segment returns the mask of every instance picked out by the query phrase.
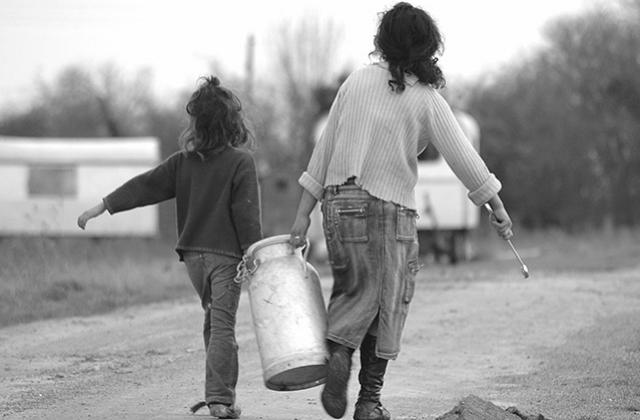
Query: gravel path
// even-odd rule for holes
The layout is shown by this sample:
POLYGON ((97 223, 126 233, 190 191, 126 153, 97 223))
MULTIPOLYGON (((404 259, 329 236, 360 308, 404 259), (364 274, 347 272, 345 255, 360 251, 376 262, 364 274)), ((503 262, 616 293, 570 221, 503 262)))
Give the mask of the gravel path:
MULTIPOLYGON (((382 400, 396 419, 432 419, 448 411, 462 398, 471 393, 503 406, 514 405, 527 413, 540 413, 552 419, 612 420, 640 418, 640 267, 604 272, 579 273, 535 272, 529 280, 521 280, 516 270, 505 270, 489 261, 453 268, 438 266, 422 270, 406 328, 400 358, 390 364, 382 400)), ((195 299, 136 307, 98 316, 44 321, 0 329, 0 416, 5 419, 193 419, 187 408, 202 398, 204 356, 201 337, 201 311, 195 299)), ((243 294, 239 311, 238 327, 241 373, 238 389, 239 404, 243 409, 243 419, 326 419, 318 398, 320 388, 285 393, 270 391, 262 385, 262 372, 251 321, 248 297, 243 294)), ((350 405, 357 394, 356 374, 350 384, 350 405)), ((330 278, 322 278, 326 292, 330 285, 330 278)), ((205 409, 194 417, 208 418, 205 409)), ((353 416, 351 407, 345 418, 353 416)))

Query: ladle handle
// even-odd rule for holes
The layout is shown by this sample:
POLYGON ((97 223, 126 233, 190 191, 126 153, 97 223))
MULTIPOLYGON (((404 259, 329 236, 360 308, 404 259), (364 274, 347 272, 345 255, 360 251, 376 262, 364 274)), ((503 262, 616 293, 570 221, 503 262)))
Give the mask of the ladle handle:
MULTIPOLYGON (((521 267, 521 271, 524 277, 527 278, 529 277, 529 273, 528 268, 520 256, 518 252, 510 239, 505 239, 517 259, 521 267)), ((484 206, 487 211, 495 217, 498 222, 500 221, 495 215, 491 206, 487 203, 485 203, 484 206)))

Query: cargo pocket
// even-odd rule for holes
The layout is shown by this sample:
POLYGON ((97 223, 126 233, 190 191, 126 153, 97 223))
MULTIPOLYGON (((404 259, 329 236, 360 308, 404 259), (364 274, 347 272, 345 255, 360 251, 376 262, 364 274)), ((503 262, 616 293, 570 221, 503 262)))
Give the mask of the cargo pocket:
POLYGON ((342 271, 347 268, 349 261, 343 244, 341 243, 338 235, 336 219, 333 208, 333 202, 327 200, 323 200, 321 209, 323 214, 322 221, 326 244, 329 262, 333 270, 342 271))
POLYGON ((415 289, 416 276, 421 267, 418 258, 418 245, 415 241, 411 246, 411 248, 409 252, 407 265, 405 271, 405 282, 403 296, 403 303, 408 304, 410 303, 414 295, 415 289))
POLYGON ((353 203, 344 204, 336 208, 336 213, 339 230, 339 238, 344 242, 366 242, 369 240, 367 228, 367 223, 368 203, 353 203))
MULTIPOLYGON (((222 285, 221 284, 213 285, 209 281, 210 295, 210 300, 209 305, 210 309, 215 310, 233 313, 237 310, 239 294, 232 284, 222 285)), ((230 283, 234 283, 232 280, 230 283)))
POLYGON ((399 241, 415 241, 416 237, 416 223, 417 213, 413 210, 407 208, 396 206, 396 213, 397 214, 396 221, 396 239, 399 241))

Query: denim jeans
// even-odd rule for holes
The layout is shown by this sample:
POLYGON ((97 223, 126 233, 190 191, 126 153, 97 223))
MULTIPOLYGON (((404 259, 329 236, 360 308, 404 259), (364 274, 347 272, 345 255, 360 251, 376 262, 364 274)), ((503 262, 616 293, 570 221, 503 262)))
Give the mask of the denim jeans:
POLYGON ((322 204, 323 224, 334 282, 328 309, 328 339, 351 348, 358 348, 367 333, 377 336, 376 356, 385 359, 395 359, 399 353, 401 337, 415 285, 415 277, 418 270, 418 248, 415 211, 374 197, 356 185, 326 187, 322 204))
POLYGON ((219 254, 195 252, 184 252, 183 257, 190 279, 200 298, 204 312, 204 327, 203 332, 206 354, 205 399, 206 403, 219 403, 231 405, 235 403, 235 389, 238 377, 238 347, 235 336, 236 315, 241 289, 241 285, 235 282, 236 268, 240 260, 236 258, 219 254))

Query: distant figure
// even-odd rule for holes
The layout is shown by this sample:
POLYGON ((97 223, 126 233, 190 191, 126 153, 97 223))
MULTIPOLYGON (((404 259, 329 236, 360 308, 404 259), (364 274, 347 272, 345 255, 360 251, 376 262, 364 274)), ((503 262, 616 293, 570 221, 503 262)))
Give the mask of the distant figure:
POLYGON ((235 282, 236 268, 247 248, 262 237, 258 182, 254 160, 248 151, 238 148, 249 141, 250 134, 242 117, 240 101, 231 91, 221 86, 217 77, 207 77, 192 95, 186 107, 191 122, 178 139, 182 149, 155 168, 131 179, 104 198, 99 204, 83 213, 78 218, 78 226, 83 229, 88 221, 107 210, 111 214, 172 199, 176 200, 178 236, 176 250, 181 261, 185 263, 190 278, 200 298, 204 312, 204 340, 206 352, 205 401, 192 407, 193 412, 207 404, 212 416, 223 419, 235 419, 240 417, 240 408, 236 406, 235 389, 238 377, 238 347, 235 336, 236 314, 242 285, 235 282))
POLYGON ((353 72, 342 85, 332 106, 326 126, 299 181, 303 189, 296 217, 291 229, 292 245, 303 245, 310 222, 309 216, 317 201, 321 201, 327 245, 334 282, 328 309, 328 345, 330 353, 327 379, 321 394, 321 401, 326 413, 340 419, 346 411, 348 385, 354 349, 360 348, 359 393, 354 412, 354 420, 390 420, 390 414, 380 400, 388 360, 396 358, 400 350, 400 342, 419 267, 416 222, 415 187, 417 180, 417 156, 431 141, 470 192, 468 197, 478 206, 489 202, 495 213, 491 223, 504 239, 512 236, 510 219, 498 194, 501 185, 464 135, 447 103, 437 90, 445 83, 435 55, 443 45, 436 23, 426 12, 407 3, 399 3, 382 15, 375 40, 376 52, 382 60, 353 72))

